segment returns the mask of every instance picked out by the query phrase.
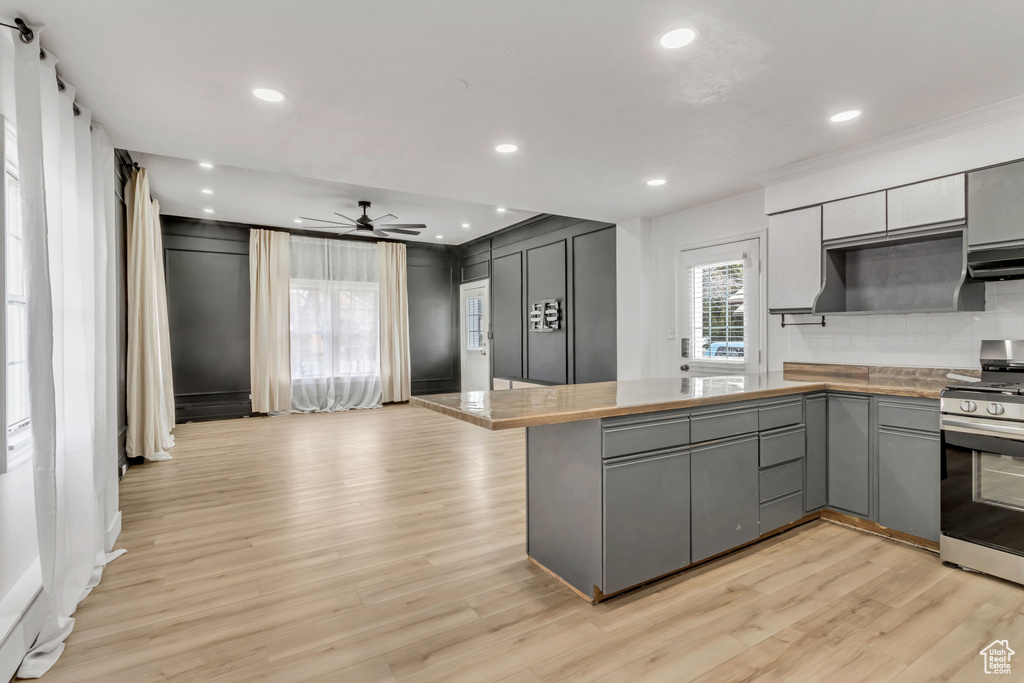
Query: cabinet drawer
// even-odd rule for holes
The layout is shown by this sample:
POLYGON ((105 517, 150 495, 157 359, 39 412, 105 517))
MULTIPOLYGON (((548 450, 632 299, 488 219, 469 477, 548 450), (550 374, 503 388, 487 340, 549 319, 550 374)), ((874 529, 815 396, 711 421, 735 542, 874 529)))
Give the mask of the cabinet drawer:
POLYGON ((690 443, 690 430, 689 419, 685 416, 675 416, 606 423, 603 427, 603 457, 608 458, 630 454, 675 447, 690 443))
POLYGON ((932 432, 940 432, 940 415, 938 403, 915 403, 878 400, 878 417, 879 425, 932 432))
POLYGON ((755 406, 745 408, 702 414, 693 414, 690 418, 690 434, 692 443, 699 443, 758 431, 758 410, 755 406))
POLYGON ((798 492, 789 496, 767 503, 760 505, 760 533, 763 534, 796 521, 802 517, 802 495, 798 492))
POLYGON ((771 500, 781 496, 802 491, 803 476, 803 460, 798 460, 793 462, 769 469, 762 470, 759 475, 760 479, 759 486, 759 498, 761 502, 771 500))
POLYGON ((760 434, 760 466, 764 468, 801 458, 805 456, 806 430, 803 426, 772 432, 760 434))
POLYGON ((801 398, 783 402, 761 405, 758 412, 759 430, 763 431, 803 423, 803 403, 801 398))

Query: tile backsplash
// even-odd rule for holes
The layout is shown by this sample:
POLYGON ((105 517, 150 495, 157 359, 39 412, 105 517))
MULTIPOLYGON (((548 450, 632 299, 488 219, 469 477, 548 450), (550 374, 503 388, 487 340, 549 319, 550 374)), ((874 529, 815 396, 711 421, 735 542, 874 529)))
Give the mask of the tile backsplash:
MULTIPOLYGON (((986 283, 986 312, 845 316, 826 316, 826 327, 814 326, 788 327, 771 332, 773 364, 784 361, 932 367, 977 368, 980 341, 984 339, 1024 339, 1024 280, 986 283)), ((769 316, 769 324, 778 327, 780 323, 778 316, 769 316)), ((817 318, 799 316, 793 322, 808 322, 817 318)))

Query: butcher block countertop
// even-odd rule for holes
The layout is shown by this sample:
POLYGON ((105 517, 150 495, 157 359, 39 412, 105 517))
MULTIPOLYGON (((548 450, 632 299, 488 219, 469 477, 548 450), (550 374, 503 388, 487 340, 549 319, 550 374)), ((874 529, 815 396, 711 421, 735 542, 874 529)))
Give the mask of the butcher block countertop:
POLYGON ((945 378, 946 370, 916 369, 900 369, 888 372, 866 366, 834 366, 799 364, 787 364, 784 372, 698 377, 647 379, 489 391, 413 396, 410 403, 492 430, 500 430, 703 406, 827 390, 938 399, 941 390, 951 381, 945 378))

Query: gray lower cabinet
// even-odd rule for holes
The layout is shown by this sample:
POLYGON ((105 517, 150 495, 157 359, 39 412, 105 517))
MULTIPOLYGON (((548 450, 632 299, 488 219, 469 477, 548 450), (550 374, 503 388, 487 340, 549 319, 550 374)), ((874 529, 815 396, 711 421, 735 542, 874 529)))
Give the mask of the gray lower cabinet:
POLYGON ((753 435, 714 442, 691 448, 691 561, 696 562, 752 541, 759 537, 759 492, 758 435, 753 435))
POLYGON ((806 452, 804 466, 804 511, 809 512, 828 505, 828 468, 827 397, 823 394, 807 396, 805 405, 806 437, 806 452))
POLYGON ((937 542, 940 530, 940 499, 941 449, 939 433, 921 432, 883 426, 879 428, 878 476, 879 496, 879 523, 885 527, 937 542))
POLYGON ((871 397, 855 395, 829 395, 827 412, 828 436, 828 502, 830 506, 864 517, 870 517, 871 505, 871 397))
POLYGON ((606 462, 603 469, 604 485, 604 520, 603 591, 610 594, 684 567, 690 563, 690 452, 685 450, 625 458, 606 462))

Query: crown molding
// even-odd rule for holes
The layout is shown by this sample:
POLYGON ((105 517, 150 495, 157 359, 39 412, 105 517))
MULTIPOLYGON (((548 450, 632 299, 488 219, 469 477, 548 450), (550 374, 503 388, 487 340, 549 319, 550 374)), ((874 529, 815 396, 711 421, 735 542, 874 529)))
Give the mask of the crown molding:
POLYGON ((797 162, 753 176, 754 180, 766 188, 770 185, 810 175, 910 147, 1014 118, 1024 118, 1024 95, 1013 98, 958 114, 841 150, 797 162))

